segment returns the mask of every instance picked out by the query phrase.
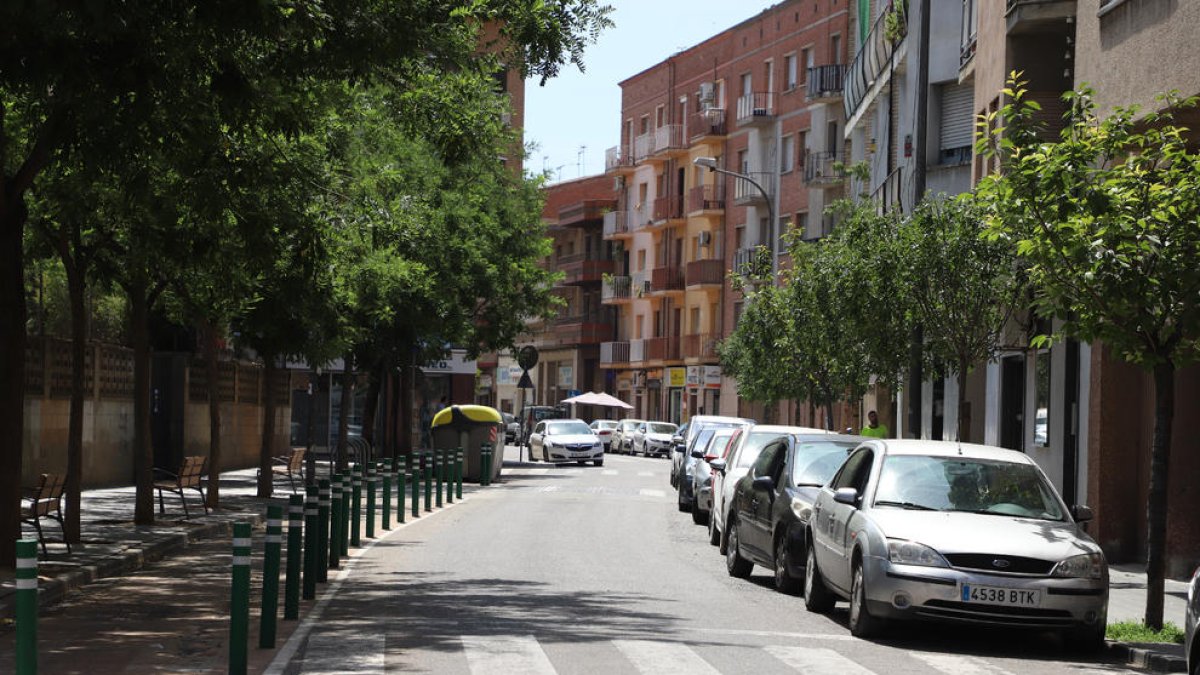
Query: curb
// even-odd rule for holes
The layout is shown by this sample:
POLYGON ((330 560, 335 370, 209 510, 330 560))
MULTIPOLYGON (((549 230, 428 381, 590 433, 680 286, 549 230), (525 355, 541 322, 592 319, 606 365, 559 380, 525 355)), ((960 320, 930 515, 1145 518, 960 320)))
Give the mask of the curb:
POLYGON ((1187 673, 1186 659, 1182 657, 1164 653, 1150 648, 1140 647, 1129 643, 1109 641, 1107 649, 1108 653, 1114 657, 1122 660, 1128 665, 1158 673, 1187 673))
MULTIPOLYGON (((62 601, 68 592, 79 589, 99 579, 127 575, 142 569, 148 564, 185 549, 195 541, 231 536, 233 520, 207 523, 180 533, 162 536, 137 547, 130 548, 74 570, 43 581, 39 586, 38 601, 39 610, 43 611, 62 601)), ((12 618, 15 614, 15 594, 9 593, 0 597, 0 618, 12 618)), ((243 522, 248 520, 254 528, 266 521, 262 513, 246 512, 238 519, 243 522)))

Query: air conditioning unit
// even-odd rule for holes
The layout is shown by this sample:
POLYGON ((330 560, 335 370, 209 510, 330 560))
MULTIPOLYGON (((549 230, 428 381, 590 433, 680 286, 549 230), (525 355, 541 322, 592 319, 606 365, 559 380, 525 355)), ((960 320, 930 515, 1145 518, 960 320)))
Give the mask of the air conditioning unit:
POLYGON ((708 246, 711 242, 712 235, 711 232, 705 231, 699 232, 699 246, 708 246))
POLYGON ((700 102, 704 108, 712 107, 715 100, 715 84, 711 82, 700 83, 698 94, 698 97, 700 102))

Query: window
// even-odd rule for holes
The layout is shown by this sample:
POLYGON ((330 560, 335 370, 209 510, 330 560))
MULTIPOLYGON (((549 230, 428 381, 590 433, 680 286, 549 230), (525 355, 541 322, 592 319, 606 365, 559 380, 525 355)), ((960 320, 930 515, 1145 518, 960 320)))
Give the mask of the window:
POLYGON ((753 477, 767 476, 772 475, 777 464, 784 455, 786 450, 786 444, 781 440, 777 440, 766 447, 760 452, 755 460, 750 472, 753 477))
POLYGON ((649 115, 643 115, 640 119, 640 129, 639 134, 642 135, 649 133, 649 115))
POLYGON ((744 174, 749 173, 750 169, 749 167, 748 152, 747 150, 739 150, 737 156, 737 163, 739 172, 744 174))
POLYGON ((765 91, 770 92, 774 91, 774 64, 773 60, 767 60, 764 65, 764 72, 766 83, 765 91))
POLYGON ((780 156, 781 161, 780 168, 781 173, 790 173, 794 168, 795 152, 795 141, 796 139, 794 135, 787 135, 782 138, 780 156))
POLYGON ((788 216, 779 217, 778 228, 778 249, 782 251, 787 249, 785 237, 792 224, 788 216))
POLYGON ((701 332, 701 328, 700 307, 692 307, 690 310, 690 329, 689 334, 697 334, 701 332))
POLYGON ((834 158, 838 158, 838 149, 841 142, 837 120, 832 120, 828 122, 826 138, 826 151, 834 158))
POLYGON ((805 48, 801 50, 801 67, 803 70, 800 75, 800 80, 802 84, 806 83, 809 75, 809 69, 814 68, 814 58, 811 48, 805 48))
POLYGON ((643 249, 638 251, 638 255, 637 259, 638 263, 638 271, 644 271, 646 266, 646 251, 643 249))
POLYGON ((741 84, 742 96, 748 96, 753 93, 752 82, 752 77, 751 73, 746 73, 741 76, 741 84))
POLYGON ((842 63, 841 50, 841 36, 838 34, 833 34, 830 38, 831 64, 838 64, 842 63))
POLYGON ((802 131, 797 133, 797 167, 803 167, 805 163, 805 158, 808 145, 808 131, 802 131))
POLYGON ((795 215, 795 227, 801 234, 802 238, 808 239, 820 236, 821 232, 810 232, 809 229, 808 212, 797 212, 795 215))
POLYGON ((662 105, 658 105, 655 110, 655 128, 660 128, 664 126, 666 122, 665 119, 665 107, 662 105))
POLYGON ((784 90, 790 91, 795 89, 799 83, 798 74, 798 60, 796 54, 790 54, 785 57, 786 86, 784 90))
POLYGON ((642 339, 644 334, 644 315, 638 314, 635 319, 635 339, 642 339))
POLYGON ((1046 448, 1050 447, 1050 441, 1048 423, 1051 393, 1051 354, 1049 350, 1039 350, 1034 354, 1035 376, 1035 418, 1033 447, 1046 448))
POLYGON ((941 87, 941 117, 939 147, 939 163, 945 165, 958 165, 970 163, 972 155, 972 143, 974 135, 973 102, 973 87, 968 83, 964 85, 948 84, 941 87))
POLYGON ((852 488, 857 489, 861 498, 870 474, 873 461, 873 452, 868 448, 861 448, 848 458, 845 463, 831 482, 831 486, 835 491, 844 488, 852 488))
MULTIPOLYGON (((648 201, 648 183, 644 182, 639 183, 638 192, 638 203, 637 208, 644 208, 648 201)), ((640 225, 643 223, 638 223, 636 224, 640 225)))

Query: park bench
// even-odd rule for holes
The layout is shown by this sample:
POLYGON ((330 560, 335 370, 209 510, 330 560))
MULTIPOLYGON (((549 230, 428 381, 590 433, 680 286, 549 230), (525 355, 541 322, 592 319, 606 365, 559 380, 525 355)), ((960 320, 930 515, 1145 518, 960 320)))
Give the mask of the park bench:
POLYGON ((168 491, 179 495, 185 512, 185 517, 190 517, 184 493, 188 489, 195 489, 200 495, 202 505, 206 514, 208 513, 203 486, 202 478, 205 472, 207 458, 200 456, 186 456, 177 474, 158 468, 154 469, 157 479, 154 483, 154 487, 158 492, 158 498, 160 506, 160 513, 165 513, 165 507, 163 499, 163 492, 168 491))
POLYGON ((296 447, 291 449, 290 454, 274 458, 276 465, 272 467, 272 473, 277 475, 286 476, 291 487, 293 493, 297 493, 297 479, 303 477, 304 461, 306 453, 306 449, 302 447, 296 447))
POLYGON ((66 541, 61 504, 65 486, 65 477, 58 474, 42 474, 36 487, 26 488, 21 511, 21 520, 34 526, 44 556, 47 555, 45 539, 40 523, 40 519, 47 518, 57 521, 63 534, 63 541, 66 545, 68 553, 71 553, 70 543, 66 541))

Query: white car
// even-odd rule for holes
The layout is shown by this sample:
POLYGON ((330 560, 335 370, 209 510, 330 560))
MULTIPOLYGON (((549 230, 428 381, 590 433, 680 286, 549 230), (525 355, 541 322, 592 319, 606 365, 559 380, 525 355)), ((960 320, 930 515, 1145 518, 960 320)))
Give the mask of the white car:
POLYGON ((530 438, 530 459, 556 463, 577 462, 581 464, 591 461, 597 466, 603 466, 604 448, 602 441, 584 421, 576 419, 555 419, 539 421, 535 426, 530 438))
POLYGON ((618 453, 628 452, 631 448, 632 436, 637 427, 644 422, 644 420, 634 419, 626 419, 620 421, 612 433, 611 452, 618 453))
POLYGON ((732 500, 737 482, 747 474, 763 449, 774 440, 785 435, 816 433, 829 433, 823 430, 805 427, 776 425, 755 425, 744 431, 733 441, 734 445, 727 455, 720 469, 713 472, 712 495, 713 501, 708 521, 710 544, 719 545, 719 550, 724 555, 727 551, 727 526, 729 518, 728 505, 732 500))
POLYGON ((611 445, 613 434, 619 423, 615 420, 595 420, 589 426, 600 438, 605 447, 605 452, 611 452, 611 445))
POLYGON ((663 422, 643 422, 633 433, 630 452, 635 455, 640 454, 647 456, 667 456, 670 452, 672 439, 678 428, 675 424, 663 422))

